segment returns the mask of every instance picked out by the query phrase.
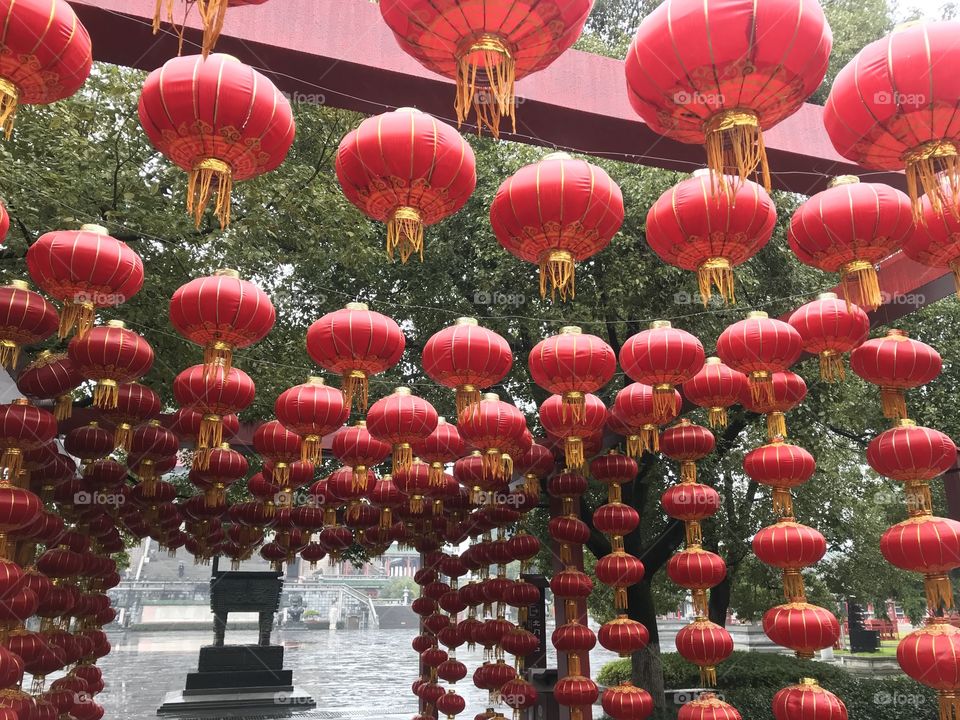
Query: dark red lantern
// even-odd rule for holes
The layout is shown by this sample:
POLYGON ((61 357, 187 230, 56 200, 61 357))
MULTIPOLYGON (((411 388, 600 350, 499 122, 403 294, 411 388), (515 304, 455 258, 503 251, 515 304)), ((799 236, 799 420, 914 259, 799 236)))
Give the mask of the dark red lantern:
POLYGON ((106 325, 93 328, 82 337, 75 335, 68 347, 68 355, 79 373, 85 378, 96 382, 94 393, 94 405, 99 408, 108 409, 116 407, 118 396, 118 385, 135 381, 147 373, 153 365, 154 353, 148 342, 140 335, 126 328, 122 321, 111 320, 106 325))
POLYGON ((612 348, 600 338, 591 334, 584 334, 580 327, 566 326, 557 334, 539 342, 531 351, 528 362, 531 376, 536 384, 551 393, 562 395, 564 403, 568 406, 577 420, 583 411, 584 394, 597 392, 610 381, 616 369, 616 356, 612 348))
POLYGON ((71 417, 73 400, 72 393, 84 380, 65 353, 55 353, 45 350, 40 352, 34 360, 24 368, 17 378, 17 387, 27 398, 55 400, 54 415, 58 421, 71 417))
POLYGON ((942 369, 941 357, 934 348, 922 342, 910 339, 904 331, 891 328, 885 337, 865 341, 850 354, 851 369, 864 380, 880 387, 882 404, 884 416, 891 419, 907 418, 904 391, 926 384, 938 376, 942 369))
POLYGON ((115 424, 114 439, 116 447, 125 449, 129 451, 133 427, 154 418, 160 413, 161 403, 159 395, 153 390, 139 383, 132 382, 120 384, 117 389, 117 402, 115 407, 104 410, 104 415, 115 424))
POLYGON ((495 393, 485 393, 480 402, 467 407, 459 419, 459 432, 466 444, 483 452, 483 470, 485 478, 490 478, 498 485, 509 481, 513 474, 513 459, 510 454, 510 449, 527 429, 524 415, 516 406, 500 400, 495 393))
POLYGON ((727 409, 739 402, 743 392, 747 387, 747 379, 745 375, 727 366, 717 357, 708 357, 699 372, 682 385, 683 394, 691 402, 708 410, 708 420, 711 428, 727 427, 727 409))
POLYGON ((669 428, 662 433, 660 440, 660 450, 667 457, 680 462, 680 478, 683 483, 696 483, 696 462, 713 452, 716 443, 712 432, 708 429, 691 422, 684 417, 679 423, 669 428))
POLYGON ((358 482, 365 480, 368 468, 377 465, 390 455, 392 449, 389 444, 375 438, 367 430, 366 421, 359 421, 353 426, 342 428, 333 435, 332 444, 332 453, 342 462, 346 465, 353 468, 354 475, 358 482))
POLYGON ((820 378, 831 383, 845 378, 843 355, 861 344, 869 335, 870 323, 866 313, 857 305, 838 299, 835 293, 821 293, 816 299, 802 306, 792 313, 788 322, 801 336, 804 350, 819 355, 820 378))
POLYGON ((682 400, 676 390, 673 403, 659 403, 656 407, 654 401, 654 391, 651 386, 640 383, 632 383, 617 393, 610 416, 622 424, 624 430, 630 433, 627 437, 627 454, 631 457, 638 457, 646 452, 659 452, 659 427, 672 421, 678 414, 670 408, 680 408, 682 400))
POLYGON ((430 465, 430 484, 435 487, 441 486, 444 481, 444 468, 446 464, 454 462, 465 453, 466 446, 456 426, 446 422, 445 418, 439 416, 437 426, 431 434, 414 444, 413 448, 414 454, 430 465))
MULTIPOLYGON (((14 280, 7 285, 0 286, 0 367, 13 368, 18 364, 21 346, 37 343, 49 337, 56 329, 58 321, 54 306, 37 293, 32 291, 24 281, 14 280)), ((3 91, 0 87, 0 112, 2 112, 3 91)))
POLYGON ((412 444, 432 434, 438 423, 438 416, 432 405, 424 399, 414 396, 408 387, 397 387, 392 394, 379 400, 371 406, 367 414, 368 431, 376 438, 391 445, 393 449, 392 461, 394 473, 409 468, 413 460, 412 444))
POLYGON ((641 623, 631 619, 626 615, 619 615, 618 617, 602 625, 598 634, 598 640, 603 648, 617 653, 622 657, 626 657, 643 649, 649 641, 649 634, 645 626, 641 623))
POLYGON ((56 434, 57 422, 52 413, 32 405, 24 398, 17 398, 12 403, 0 405, 0 464, 0 468, 6 468, 6 482, 11 483, 16 482, 24 462, 24 452, 48 444, 56 434))
POLYGON ((614 720, 645 720, 652 714, 654 707, 653 697, 645 690, 637 687, 628 682, 613 686, 607 687, 601 697, 601 704, 605 713, 614 720))
POLYGON ((800 356, 802 349, 802 339, 799 333, 786 322, 768 317, 767 313, 760 311, 751 311, 746 318, 727 327, 720 335, 717 342, 717 353, 723 362, 732 368, 747 375, 752 397, 758 401, 762 398, 772 399, 771 377, 773 373, 787 370, 800 356))
POLYGON ((676 720, 742 720, 742 716, 733 706, 711 693, 706 692, 700 694, 697 698, 686 703, 679 710, 676 720))
POLYGON ((928 266, 952 271, 958 296, 960 296, 960 214, 957 210, 960 206, 960 189, 951 183, 950 176, 941 177, 939 193, 925 194, 919 201, 919 212, 913 233, 904 243, 902 248, 905 255, 916 261, 928 266))
POLYGON ((273 408, 280 424, 302 438, 301 451, 301 460, 318 463, 322 458, 322 437, 340 428, 349 416, 349 407, 345 404, 342 392, 324 385, 323 378, 312 376, 305 383, 292 387, 279 395, 273 408))

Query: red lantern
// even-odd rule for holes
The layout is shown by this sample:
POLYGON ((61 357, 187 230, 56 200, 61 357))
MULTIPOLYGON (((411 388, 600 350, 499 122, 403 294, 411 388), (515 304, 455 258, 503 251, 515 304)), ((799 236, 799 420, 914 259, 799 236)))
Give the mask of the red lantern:
POLYGON ((771 374, 786 370, 801 356, 802 340, 800 334, 787 323, 768 317, 767 313, 760 311, 749 312, 747 318, 728 326, 720 335, 717 342, 717 353, 723 362, 732 368, 747 375, 752 396, 756 402, 764 398, 772 399, 771 374))
POLYGON ((715 666, 727 659, 733 651, 733 640, 727 630, 703 617, 699 617, 680 630, 675 640, 678 653, 688 661, 701 667, 701 683, 708 687, 715 686, 717 681, 715 666))
POLYGON ((711 431, 684 418, 679 423, 669 428, 663 432, 660 441, 660 448, 664 455, 681 463, 680 473, 681 483, 696 483, 696 462, 710 454, 715 449, 715 439, 711 431))
POLYGON ((841 287, 845 300, 873 311, 881 304, 882 298, 875 267, 878 262, 897 251, 914 229, 908 197, 894 188, 880 183, 861 183, 856 176, 843 176, 836 179, 830 188, 813 196, 797 209, 792 218, 787 238, 791 248, 803 263, 828 272, 841 274, 841 287))
POLYGON ((817 466, 812 455, 802 447, 783 442, 782 438, 776 438, 770 443, 755 449, 746 454, 743 463, 744 471, 752 480, 773 488, 773 511, 787 517, 793 517, 792 501, 790 490, 803 484, 811 478, 817 466))
POLYGON ((562 300, 575 297, 574 263, 583 261, 605 248, 622 225, 624 217, 623 199, 619 186, 600 168, 585 161, 572 158, 565 153, 552 153, 538 163, 525 166, 501 184, 490 208, 491 224, 499 242, 508 252, 525 261, 538 264, 540 269, 540 295, 545 297, 549 277, 551 299, 558 292, 562 300))
POLYGON ((335 166, 338 179, 346 198, 372 219, 387 223, 386 251, 391 259, 397 251, 403 264, 415 253, 423 260, 424 227, 435 224, 458 211, 467 201, 476 186, 475 158, 471 147, 454 128, 414 108, 401 108, 365 120, 342 139, 337 152, 335 166))
POLYGON ((646 452, 659 452, 659 427, 672 421, 677 413, 671 411, 671 407, 679 408, 682 402, 679 393, 675 393, 674 403, 663 403, 657 408, 654 402, 654 391, 651 386, 640 383, 632 383, 617 393, 611 415, 624 425, 624 429, 630 433, 627 438, 627 456, 638 457, 646 452))
POLYGON ((673 555, 667 563, 667 573, 672 582, 682 587, 693 590, 707 590, 719 584, 726 576, 726 564, 720 556, 697 545, 692 545, 673 555))
MULTIPOLYGON (((58 322, 55 308, 39 294, 30 290, 26 282, 14 280, 8 285, 0 286, 0 367, 13 368, 18 364, 21 346, 37 343, 49 337, 55 330, 58 322)), ((0 86, 0 113, 2 111, 3 90, 0 86)))
POLYGON ((322 378, 311 376, 306 383, 291 388, 280 394, 275 403, 274 410, 279 422, 289 430, 302 437, 301 460, 318 463, 322 457, 322 438, 341 427, 349 415, 349 407, 345 404, 343 394, 339 391, 326 386, 322 378))
POLYGON ((393 449, 392 464, 394 473, 409 468, 413 460, 412 444, 430 435, 435 429, 438 423, 438 416, 432 405, 424 399, 414 396, 408 387, 397 387, 393 394, 379 400, 370 407, 367 416, 368 429, 374 437, 391 445, 393 449))
POLYGON ((627 552, 615 548, 612 552, 599 559, 596 564, 595 570, 597 579, 615 589, 615 608, 624 610, 627 606, 627 588, 641 581, 645 571, 643 563, 637 558, 627 552))
POLYGON ((308 328, 306 341, 307 350, 314 362, 327 370, 341 374, 343 380, 342 388, 347 406, 351 406, 355 395, 358 409, 366 411, 368 403, 368 376, 389 370, 398 362, 405 348, 405 338, 397 323, 384 315, 369 310, 366 304, 350 302, 344 309, 326 314, 308 328))
POLYGON ((459 432, 466 444, 483 451, 483 470, 485 478, 491 478, 499 484, 509 481, 513 474, 513 460, 509 453, 509 446, 516 441, 526 430, 526 421, 522 412, 515 406, 500 400, 495 393, 485 393, 480 402, 470 406, 464 411, 459 420, 459 432))
POLYGON ((499 695, 507 705, 516 711, 522 713, 536 705, 538 697, 538 693, 531 683, 519 677, 517 677, 501 687, 499 695))
POLYGON ((608 383, 616 370, 616 356, 612 348, 598 336, 582 333, 581 328, 574 326, 562 327, 558 335, 552 336, 538 343, 532 350, 529 357, 530 374, 535 383, 549 392, 562 395, 565 405, 569 406, 576 421, 583 411, 583 394, 596 392, 608 383))
POLYGON ((192 410, 202 415, 197 436, 197 446, 196 467, 205 468, 208 458, 207 449, 218 446, 223 442, 224 426, 224 416, 242 411, 252 403, 255 395, 255 387, 251 378, 244 372, 234 367, 225 373, 207 374, 203 365, 194 365, 178 374, 173 383, 173 395, 184 410, 192 410))
POLYGON ((751 258, 765 246, 772 235, 776 220, 776 211, 773 202, 763 187, 750 181, 737 182, 735 178, 725 179, 731 187, 730 193, 718 192, 709 170, 696 170, 692 177, 667 190, 651 207, 647 215, 645 237, 652 250, 664 261, 679 268, 697 273, 700 297, 705 307, 709 304, 714 285, 724 301, 735 302, 735 292, 733 268, 751 258))
POLYGON ((848 714, 844 703, 833 693, 819 686, 815 680, 810 678, 802 678, 799 684, 789 686, 777 692, 773 698, 772 709, 775 720, 847 720, 848 714))
POLYGON ((367 431, 366 421, 358 421, 354 426, 342 428, 333 435, 332 444, 332 452, 340 461, 353 469, 355 484, 365 482, 367 475, 368 468, 377 465, 390 455, 391 451, 390 445, 375 438, 367 431))
POLYGON ((541 423, 546 431, 564 441, 564 453, 567 466, 572 469, 581 469, 585 462, 585 440, 602 429, 607 417, 607 411, 601 400, 597 396, 588 393, 584 397, 584 408, 581 418, 575 418, 567 412, 561 395, 553 395, 542 403, 539 409, 541 423))
POLYGON ((772 373, 770 380, 770 395, 761 395, 755 399, 751 393, 745 391, 741 398, 741 404, 749 411, 766 415, 766 421, 768 437, 771 441, 777 437, 785 438, 787 434, 785 413, 797 407, 807 395, 807 386, 802 377, 790 371, 772 373))
POLYGON ((456 426, 446 422, 445 418, 439 416, 437 426, 431 434, 414 444, 413 449, 415 455, 430 464, 430 485, 434 487, 442 487, 444 480, 444 466, 448 463, 452 463, 465 453, 465 444, 456 426))
POLYGON ((696 700, 689 701, 682 706, 678 713, 677 720, 742 720, 742 716, 734 707, 717 697, 712 693, 701 693, 696 700))
POLYGON ((478 131, 486 127, 498 138, 501 117, 509 117, 516 133, 514 82, 549 65, 578 38, 592 6, 590 0, 532 2, 528 0, 508 6, 489 0, 471 4, 455 0, 387 0, 381 4, 381 13, 402 49, 431 71, 455 80, 457 86, 455 108, 459 124, 468 118, 472 107, 475 112, 478 131))
POLYGON ((228 226, 230 217, 230 195, 233 183, 255 177, 274 169, 283 162, 292 143, 295 129, 289 102, 267 77, 228 55, 214 54, 208 57, 188 56, 173 58, 147 77, 140 96, 138 112, 141 124, 154 147, 188 174, 187 210, 199 228, 206 206, 215 193, 215 213, 221 227, 228 226), (197 102, 202 96, 207 102, 197 102))
POLYGON ((631 619, 626 615, 621 614, 616 618, 602 625, 598 634, 598 639, 602 647, 613 652, 617 652, 622 657, 628 657, 633 653, 642 650, 649 641, 649 634, 645 626, 641 623, 631 619))
POLYGON ((956 291, 960 297, 960 214, 956 210, 960 205, 960 188, 955 192, 949 177, 943 177, 940 182, 939 198, 935 192, 933 202, 928 194, 919 199, 919 213, 913 233, 904 243, 902 249, 908 257, 927 266, 951 270, 954 276, 956 291), (948 206, 945 213, 943 205, 948 206))
POLYGON ((851 353, 851 369, 864 380, 880 386, 883 411, 885 418, 900 419, 907 417, 904 390, 914 388, 930 382, 939 375, 942 369, 942 359, 935 349, 924 343, 910 339, 904 331, 891 328, 885 337, 866 341, 851 353))
POLYGON ((155 465, 162 462, 167 458, 175 455, 180 445, 174 433, 161 426, 159 421, 151 420, 146 424, 133 429, 130 445, 130 449, 127 461, 129 465, 138 465, 140 478, 150 487, 152 481, 155 477, 155 465), (153 474, 147 468, 153 469, 153 474))
POLYGON ((244 455, 230 448, 229 444, 224 443, 219 446, 210 450, 207 457, 207 465, 204 469, 195 468, 190 471, 189 479, 205 492, 206 499, 209 506, 216 506, 221 505, 224 499, 226 490, 230 485, 247 474, 249 465, 244 455))
POLYGON ((27 267, 34 281, 49 295, 63 303, 63 310, 60 318, 59 337, 65 339, 75 327, 78 336, 83 336, 93 325, 95 308, 119 306, 135 295, 143 286, 144 272, 141 257, 124 243, 110 236, 104 227, 94 224, 86 224, 78 231, 57 231, 44 234, 28 249, 26 256, 27 267))
POLYGON ((274 326, 275 310, 268 296, 254 284, 241 278, 236 270, 220 269, 211 276, 194 279, 178 288, 171 298, 169 309, 171 324, 183 337, 204 348, 204 364, 209 372, 219 367, 226 373, 232 366, 232 355, 234 350, 248 347, 262 340, 274 326))
POLYGON ((302 455, 302 441, 300 436, 288 429, 277 420, 272 420, 259 425, 253 436, 253 444, 256 451, 263 457, 272 462, 271 479, 283 489, 288 489, 291 478, 291 465, 300 459, 302 455))
POLYGON ((839 623, 834 615, 826 609, 813 605, 801 600, 773 607, 764 614, 762 623, 764 631, 773 642, 794 651, 799 658, 811 659, 815 651, 832 647, 840 637, 839 623))
POLYGON ((597 700, 599 693, 597 685, 590 679, 578 674, 579 670, 575 671, 560 679, 554 686, 554 697, 559 704, 569 707, 571 720, 581 720, 584 708, 588 708, 597 700))
POLYGON ((466 700, 452 689, 448 689, 447 692, 439 697, 436 702, 436 707, 437 711, 446 715, 448 719, 454 717, 465 709, 466 705, 466 700))
POLYGON ((747 379, 745 375, 728 367, 717 357, 708 357, 699 372, 682 385, 683 394, 692 403, 707 409, 710 428, 727 427, 727 408, 738 403, 743 392, 747 386, 747 379))
POLYGON ((93 328, 83 337, 75 336, 68 345, 68 356, 83 378, 96 381, 93 400, 96 407, 104 409, 116 408, 118 400, 118 385, 135 381, 147 373, 153 365, 154 353, 148 342, 141 336, 125 327, 123 321, 111 320, 106 325, 93 328))
POLYGON ((601 698, 601 704, 606 714, 615 720, 645 720, 653 713, 654 705, 652 697, 646 690, 633 686, 629 681, 619 685, 605 688, 601 698))
POLYGON ((84 381, 65 353, 56 354, 44 349, 19 375, 16 381, 18 390, 29 398, 48 400, 55 400, 54 415, 58 421, 70 418, 72 411, 72 392, 84 381))
POLYGON ((960 653, 960 629, 950 625, 944 618, 930 618, 927 625, 910 633, 899 644, 897 650, 897 660, 904 672, 918 682, 937 691, 939 696, 940 716, 944 718, 956 717, 960 711, 960 666, 957 662, 957 658, 960 653))
POLYGON ((47 444, 56 434, 57 423, 53 415, 47 411, 33 406, 25 398, 18 398, 9 404, 0 405, 0 449, 3 453, 0 457, 0 468, 6 469, 6 482, 16 482, 22 468, 24 452, 47 444))
POLYGON ((711 487, 700 483, 681 483, 668 488, 661 497, 661 504, 665 513, 670 517, 687 522, 698 521, 711 517, 718 511, 720 502, 719 493, 711 487))
POLYGON ((17 106, 23 104, 48 104, 72 95, 82 86, 90 72, 92 64, 91 42, 87 32, 68 3, 61 0, 18 0, 6 3, 2 21, 4 31, 0 46, 0 79, 0 125, 7 139, 11 137, 17 106))
POLYGON ((826 541, 823 535, 814 529, 787 519, 782 519, 775 524, 764 528, 757 532, 752 541, 753 552, 762 563, 785 570, 783 580, 785 596, 792 601, 804 597, 804 588, 800 569, 816 564, 826 553, 826 541))
POLYGON ((728 193, 749 175, 758 172, 767 191, 771 187, 762 133, 797 111, 822 82, 828 66, 832 36, 820 5, 812 0, 779 0, 758 5, 750 0, 732 2, 685 0, 658 7, 644 18, 627 53, 625 65, 629 98, 634 109, 655 132, 681 142, 706 145, 707 163, 728 193), (735 185, 724 174, 739 176, 735 185))
POLYGON ((951 519, 934 517, 929 515, 912 516, 890 528, 881 536, 880 549, 887 561, 901 569, 924 574, 927 603, 932 613, 954 607, 953 591, 949 573, 960 565, 960 523, 951 519))
POLYGON ((842 354, 851 351, 868 337, 870 325, 868 316, 860 307, 851 303, 839 301, 835 293, 821 293, 817 298, 794 311, 789 319, 789 324, 800 333, 805 351, 818 354, 820 363, 820 378, 832 383, 845 378, 845 372, 842 354))
POLYGON ((955 191, 960 180, 960 163, 957 158, 960 135, 952 117, 960 105, 960 98, 949 69, 955 66, 960 56, 955 41, 960 25, 955 22, 917 22, 899 26, 890 34, 864 47, 836 76, 824 109, 824 125, 835 149, 855 163, 872 170, 906 170, 908 192, 919 215, 921 192, 928 193, 936 212, 957 212, 953 195, 944 195, 942 181, 946 181, 955 191))

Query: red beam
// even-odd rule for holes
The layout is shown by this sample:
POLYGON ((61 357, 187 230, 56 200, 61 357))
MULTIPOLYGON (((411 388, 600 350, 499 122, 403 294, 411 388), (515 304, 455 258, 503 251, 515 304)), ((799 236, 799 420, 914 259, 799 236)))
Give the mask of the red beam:
MULTIPOLYGON (((371 114, 402 106, 415 106, 438 117, 451 118, 455 91, 450 81, 426 70, 401 50, 380 16, 378 6, 368 0, 279 0, 261 5, 230 9, 218 48, 260 69, 295 101, 315 102, 371 114)), ((518 135, 505 134, 504 138, 688 172, 705 163, 704 149, 663 138, 638 119, 628 103, 622 61, 570 50, 548 68, 518 82, 518 135)), ((72 0, 71 4, 92 36, 95 59, 152 71, 178 52, 176 37, 168 32, 153 37, 151 25, 156 0, 72 0)), ((807 194, 823 189, 828 176, 863 173, 863 169, 839 157, 831 146, 821 123, 822 108, 807 103, 795 114, 765 134, 765 139, 776 188, 807 194)), ((871 177, 903 189, 903 174, 879 173, 871 177)), ((188 52, 198 47, 199 34, 193 29, 187 31, 188 52)), ((191 19, 196 28, 196 12, 191 19)))

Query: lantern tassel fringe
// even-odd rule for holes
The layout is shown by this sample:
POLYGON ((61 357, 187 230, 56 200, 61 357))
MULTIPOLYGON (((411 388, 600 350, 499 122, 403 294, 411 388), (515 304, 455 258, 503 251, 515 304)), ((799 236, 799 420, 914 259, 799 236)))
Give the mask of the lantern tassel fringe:
POLYGON ((480 402, 481 394, 478 389, 469 385, 456 388, 456 406, 458 418, 470 407, 480 402))
POLYGON ((824 381, 832 383, 845 380, 845 366, 842 354, 826 351, 819 354, 819 360, 820 376, 824 381))
POLYGON ((63 303, 58 330, 58 338, 63 339, 68 337, 75 328, 76 336, 80 338, 84 337, 94 324, 95 310, 93 303, 83 302, 73 302, 68 300, 63 303))
POLYGON ((322 438, 317 435, 308 435, 303 438, 301 446, 301 460, 316 465, 322 461, 322 438))
POLYGON ((221 228, 226 228, 230 223, 231 196, 233 181, 231 167, 221 160, 211 158, 202 161, 189 173, 187 195, 187 212, 195 219, 195 226, 199 228, 205 211, 212 197, 215 196, 214 213, 218 220, 221 228))
POLYGON ((692 484, 697 482, 697 467, 695 462, 691 461, 682 461, 680 467, 680 479, 682 484, 692 484))
POLYGON ((714 184, 731 199, 736 193, 736 186, 729 182, 728 175, 736 175, 741 182, 759 171, 759 181, 769 193, 771 189, 770 174, 762 132, 756 115, 749 111, 733 109, 719 112, 707 121, 705 128, 705 141, 708 167, 712 170, 714 184))
POLYGON ((15 367, 18 363, 20 354, 20 347, 14 343, 5 340, 0 342, 0 367, 11 369, 15 367))
POLYGON ((455 108, 459 127, 469 115, 471 109, 475 112, 478 135, 485 126, 495 138, 499 138, 501 119, 505 116, 510 118, 512 131, 516 132, 514 88, 516 73, 515 62, 509 51, 498 38, 488 36, 480 39, 457 58, 457 67, 455 108))
POLYGON ((775 437, 787 438, 787 429, 784 412, 770 412, 766 415, 766 419, 768 438, 772 441, 775 437))
POLYGON ((417 254, 422 263, 423 259, 424 237, 424 228, 419 212, 414 208, 403 206, 396 210, 387 223, 386 251, 390 260, 394 260, 394 253, 398 252, 402 264, 406 264, 412 255, 417 254))
POLYGON ((947 575, 927 575, 924 580, 925 593, 928 609, 932 612, 936 613, 942 610, 948 610, 954 607, 954 599, 951 582, 947 575))
POLYGON ((907 156, 905 171, 908 195, 911 199, 915 221, 920 222, 922 209, 921 196, 926 195, 930 202, 932 209, 938 214, 942 214, 946 204, 948 210, 955 218, 960 216, 960 208, 957 204, 960 187, 960 156, 954 143, 947 141, 933 141, 924 144, 907 156))
POLYGON ((881 402, 884 417, 894 420, 907 418, 907 411, 904 391, 899 388, 891 388, 881 387, 881 402))
POLYGON ((793 517, 793 505, 791 491, 787 488, 774 488, 772 495, 773 512, 780 518, 793 517))
POLYGON ((550 280, 550 294, 552 302, 558 293, 562 301, 575 299, 575 267, 572 254, 566 251, 557 251, 546 252, 539 262, 540 272, 540 294, 542 299, 546 297, 547 280, 550 280))
POLYGON ((712 298, 712 288, 716 286, 719 296, 727 303, 736 303, 734 279, 733 270, 729 261, 725 257, 708 258, 697 270, 698 285, 701 298, 704 307, 708 306, 712 298))
POLYGON ((93 395, 93 403, 95 407, 102 409, 113 409, 117 407, 119 394, 118 384, 111 380, 101 380, 96 384, 93 395))
POLYGON ((701 683, 705 687, 716 687, 717 683, 717 674, 715 666, 704 666, 700 668, 701 683))
POLYGON ((569 468, 577 470, 582 468, 585 462, 583 440, 578 437, 566 437, 564 446, 566 463, 569 468))
POLYGON ((848 304, 853 303, 859 305, 869 311, 877 309, 883 301, 876 270, 873 264, 865 261, 854 261, 843 266, 841 273, 841 286, 844 297, 848 304))
POLYGON ((345 404, 349 407, 352 405, 355 398, 357 402, 357 409, 365 413, 369 405, 368 394, 368 380, 366 375, 363 371, 355 370, 343 375, 342 382, 342 392, 344 396, 345 404))
POLYGON ((19 92, 16 86, 11 82, 5 79, 0 78, 0 127, 3 131, 6 141, 11 138, 15 123, 15 117, 18 106, 19 92))
POLYGON ((54 409, 54 416, 58 421, 62 421, 68 419, 72 416, 73 398, 71 394, 67 393, 56 398, 54 409))
POLYGON ((728 415, 726 407, 710 407, 708 413, 708 423, 711 428, 726 428, 728 423, 728 415))
POLYGON ((960 694, 954 691, 939 690, 938 693, 939 715, 939 720, 960 720, 960 694))
POLYGON ((225 343, 219 342, 208 345, 204 348, 203 365, 203 377, 205 381, 212 376, 216 379, 227 377, 232 369, 232 359, 233 355, 231 346, 225 343))

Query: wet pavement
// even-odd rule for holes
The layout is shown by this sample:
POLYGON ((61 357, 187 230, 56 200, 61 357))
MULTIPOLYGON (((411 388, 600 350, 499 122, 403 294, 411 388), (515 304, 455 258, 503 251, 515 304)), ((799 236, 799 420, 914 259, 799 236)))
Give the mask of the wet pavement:
MULTIPOLYGON (((285 667, 293 670, 294 684, 312 695, 318 708, 294 716, 306 720, 398 720, 412 717, 418 708, 410 687, 417 675, 417 657, 411 646, 415 630, 393 630, 275 631, 273 641, 285 646, 285 667)), ((97 700, 105 706, 107 720, 143 720, 156 717, 156 710, 167 692, 183 689, 186 673, 195 670, 200 646, 212 643, 212 633, 195 631, 111 633, 112 652, 100 661, 107 687, 97 700)), ((456 656, 468 666, 468 676, 455 686, 468 702, 462 717, 472 717, 487 706, 487 693, 474 687, 470 680, 473 670, 484 660, 482 647, 471 651, 461 646, 456 656)), ((615 655, 599 648, 590 654, 593 675, 615 655)), ((256 643, 256 633, 252 631, 228 632, 227 643, 256 643)), ((548 655, 550 665, 555 665, 555 654, 551 646, 548 655)))

